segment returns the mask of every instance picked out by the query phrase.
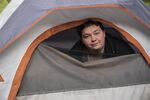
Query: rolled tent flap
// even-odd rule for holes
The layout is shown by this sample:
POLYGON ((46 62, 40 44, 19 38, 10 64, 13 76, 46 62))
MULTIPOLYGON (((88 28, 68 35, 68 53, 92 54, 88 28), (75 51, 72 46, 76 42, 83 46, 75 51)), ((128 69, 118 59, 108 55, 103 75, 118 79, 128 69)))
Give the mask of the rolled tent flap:
POLYGON ((34 53, 27 67, 20 89, 18 93, 18 97, 24 96, 35 95, 45 94, 50 93, 54 93, 83 90, 96 89, 100 89, 111 88, 127 86, 137 85, 144 84, 149 84, 150 82, 150 70, 149 66, 145 61, 142 56, 138 54, 134 54, 122 56, 111 58, 98 60, 96 61, 83 63, 57 50, 51 47, 44 44, 40 44, 34 53))

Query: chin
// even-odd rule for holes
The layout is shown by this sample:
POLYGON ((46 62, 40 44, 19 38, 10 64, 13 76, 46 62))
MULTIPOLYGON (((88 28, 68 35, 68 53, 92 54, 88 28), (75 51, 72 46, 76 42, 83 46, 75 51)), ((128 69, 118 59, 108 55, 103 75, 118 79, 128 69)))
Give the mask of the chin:
POLYGON ((93 48, 93 49, 97 50, 103 48, 101 46, 97 46, 93 48))
POLYGON ((102 48, 90 48, 93 50, 100 50, 102 48))

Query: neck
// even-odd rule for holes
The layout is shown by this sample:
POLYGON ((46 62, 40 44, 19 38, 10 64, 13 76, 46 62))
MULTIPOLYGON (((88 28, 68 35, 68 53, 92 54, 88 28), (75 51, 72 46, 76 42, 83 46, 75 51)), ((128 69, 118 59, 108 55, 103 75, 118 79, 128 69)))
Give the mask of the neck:
POLYGON ((95 50, 89 49, 87 51, 88 53, 93 54, 95 55, 104 53, 104 46, 103 48, 95 50))

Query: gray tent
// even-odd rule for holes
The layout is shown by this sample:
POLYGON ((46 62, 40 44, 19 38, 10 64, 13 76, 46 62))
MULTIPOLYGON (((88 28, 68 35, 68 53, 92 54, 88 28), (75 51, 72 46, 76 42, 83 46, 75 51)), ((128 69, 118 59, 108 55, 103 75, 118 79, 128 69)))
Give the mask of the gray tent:
POLYGON ((89 100, 93 99, 98 100, 100 99, 105 100, 118 100, 122 99, 141 100, 150 100, 150 71, 149 67, 150 61, 150 36, 149 32, 150 28, 150 8, 143 3, 142 0, 108 0, 102 1, 94 0, 78 0, 74 1, 70 0, 63 1, 51 0, 41 1, 43 0, 24 0, 1 28, 0 31, 0 62, 1 66, 0 75, 0 99, 5 100, 13 100, 17 98, 19 100, 47 100, 51 99, 56 100, 77 100, 75 99, 89 100), (139 54, 129 55, 106 59, 83 63, 54 48, 59 48, 59 44, 63 47, 70 49, 75 42, 77 38, 74 33, 66 32, 69 29, 75 28, 83 23, 88 18, 92 18, 103 23, 106 27, 116 29, 126 42, 131 44, 138 49, 139 54), (43 41, 49 38, 51 40, 48 44, 43 41), (62 46, 63 42, 68 44, 62 46), (60 36, 56 36, 60 34, 60 36))

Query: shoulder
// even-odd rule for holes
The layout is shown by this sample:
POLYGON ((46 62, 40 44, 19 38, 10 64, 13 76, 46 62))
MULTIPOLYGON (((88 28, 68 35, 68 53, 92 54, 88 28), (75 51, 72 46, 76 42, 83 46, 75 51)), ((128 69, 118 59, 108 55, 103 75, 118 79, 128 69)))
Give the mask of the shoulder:
POLYGON ((106 42, 108 42, 110 44, 119 46, 124 47, 125 46, 129 46, 127 41, 120 37, 121 38, 117 38, 110 35, 106 35, 106 42))
POLYGON ((85 51, 86 49, 84 45, 81 40, 80 40, 76 42, 71 49, 69 53, 69 55, 78 60, 83 62, 87 61, 87 56, 85 51))
POLYGON ((106 35, 106 48, 108 48, 114 52, 122 54, 129 54, 134 53, 134 51, 129 44, 130 43, 122 38, 117 38, 110 35, 106 35))

